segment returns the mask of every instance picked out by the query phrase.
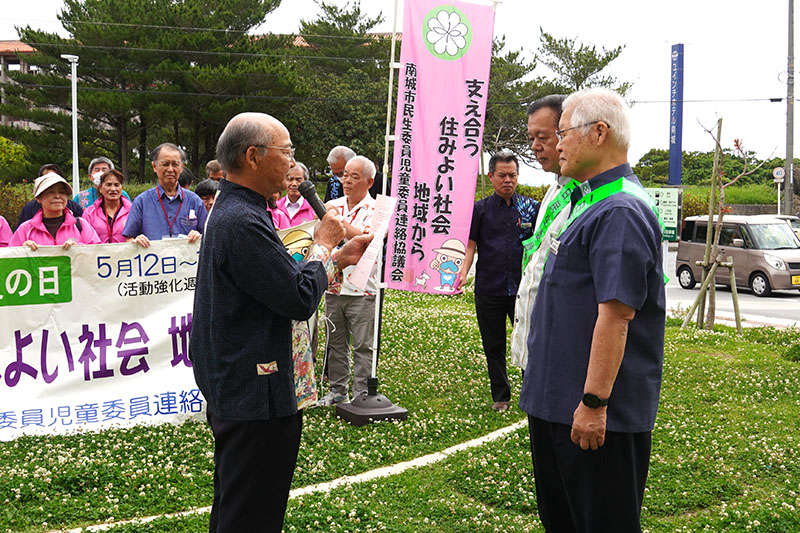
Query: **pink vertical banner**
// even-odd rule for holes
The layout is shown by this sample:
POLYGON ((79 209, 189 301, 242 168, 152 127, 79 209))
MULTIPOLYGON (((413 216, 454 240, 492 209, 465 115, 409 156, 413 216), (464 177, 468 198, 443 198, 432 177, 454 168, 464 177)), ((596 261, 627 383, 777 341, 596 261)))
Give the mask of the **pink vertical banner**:
POLYGON ((406 0, 399 76, 393 165, 392 195, 398 198, 397 208, 389 227, 385 279, 389 288, 420 292, 450 294, 457 293, 458 272, 464 260, 474 201, 476 178, 479 170, 492 49, 494 10, 492 6, 458 1, 426 0, 406 0))

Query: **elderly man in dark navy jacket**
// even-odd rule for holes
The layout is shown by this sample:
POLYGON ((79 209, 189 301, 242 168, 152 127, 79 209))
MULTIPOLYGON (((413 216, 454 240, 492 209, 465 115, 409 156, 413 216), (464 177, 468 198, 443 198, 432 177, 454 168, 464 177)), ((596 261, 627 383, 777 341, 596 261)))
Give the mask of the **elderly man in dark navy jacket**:
POLYGON ((215 439, 214 499, 210 521, 210 532, 281 531, 300 442, 302 419, 295 395, 291 338, 291 320, 307 320, 315 310, 334 273, 335 261, 341 269, 358 260, 372 236, 354 238, 332 258, 330 250, 345 237, 343 225, 332 215, 326 215, 316 228, 309 260, 298 264, 287 252, 275 230, 265 200, 283 189, 288 170, 295 164, 289 132, 275 117, 256 113, 243 113, 230 120, 217 144, 217 157, 228 175, 220 184, 220 192, 202 240, 197 276, 191 343, 191 356, 196 381, 208 404, 208 417, 215 439))
POLYGON ((606 89, 592 89, 572 94, 564 102, 557 135, 561 171, 581 183, 572 191, 570 216, 550 245, 531 319, 534 326, 528 341, 529 355, 519 406, 528 413, 539 516, 547 531, 593 531, 638 532, 650 454, 651 434, 656 416, 662 376, 664 341, 665 309, 660 220, 652 202, 626 161, 631 131, 627 106, 619 95, 606 89))

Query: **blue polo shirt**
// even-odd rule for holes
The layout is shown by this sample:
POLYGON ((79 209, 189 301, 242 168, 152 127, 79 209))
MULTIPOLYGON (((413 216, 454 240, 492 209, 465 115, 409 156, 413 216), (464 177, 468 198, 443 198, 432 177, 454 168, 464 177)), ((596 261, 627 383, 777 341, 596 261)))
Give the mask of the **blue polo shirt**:
POLYGON ((499 194, 495 193, 491 196, 474 203, 469 239, 477 243, 478 257, 476 268, 475 293, 490 296, 516 296, 521 277, 522 241, 531 236, 539 204, 536 200, 514 193, 509 206, 499 194))
POLYGON ((179 186, 178 193, 174 199, 169 199, 162 186, 158 185, 137 196, 134 200, 122 236, 133 238, 141 234, 145 235, 151 240, 159 240, 165 237, 185 236, 192 230, 197 230, 202 234, 206 219, 207 212, 203 203, 199 196, 192 192, 179 186), (194 210, 195 219, 189 218, 190 210, 194 210))
MULTIPOLYGON (((629 324, 623 359, 611 394, 607 411, 607 430, 632 433, 652 430, 656 416, 662 376, 665 317, 665 297, 662 263, 661 231, 655 214, 642 200, 625 193, 618 193, 591 206, 557 238, 557 246, 551 246, 531 318, 533 326, 528 342, 530 353, 520 396, 520 408, 532 416, 551 422, 572 425, 573 413, 582 398, 599 302, 617 300, 635 309, 637 314, 629 324)), ((623 177, 640 185, 630 166, 625 164, 598 175, 586 182, 592 190, 623 177)), ((583 193, 577 187, 572 199, 573 206, 583 193)))

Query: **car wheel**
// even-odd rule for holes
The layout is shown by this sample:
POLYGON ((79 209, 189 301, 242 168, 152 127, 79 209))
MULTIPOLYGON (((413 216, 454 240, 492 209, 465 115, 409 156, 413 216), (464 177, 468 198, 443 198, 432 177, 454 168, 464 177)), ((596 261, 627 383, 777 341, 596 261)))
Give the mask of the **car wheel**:
POLYGON ((772 291, 770 284, 767 278, 763 273, 757 272, 751 276, 750 283, 750 287, 753 292, 756 296, 763 297, 770 296, 772 291))
POLYGON ((678 271, 678 279, 680 286, 684 289, 692 289, 696 286, 696 281, 692 272, 690 268, 686 266, 682 266, 678 271))

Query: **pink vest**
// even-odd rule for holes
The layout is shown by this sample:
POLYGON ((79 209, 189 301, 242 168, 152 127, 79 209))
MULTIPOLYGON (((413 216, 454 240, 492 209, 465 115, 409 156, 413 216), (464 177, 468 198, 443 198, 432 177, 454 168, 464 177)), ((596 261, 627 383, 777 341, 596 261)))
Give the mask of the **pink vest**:
POLYGON ((132 205, 131 201, 123 196, 120 199, 121 203, 114 219, 113 224, 110 228, 105 214, 103 208, 103 197, 99 198, 83 212, 82 219, 88 222, 96 232, 99 238, 102 243, 119 243, 126 242, 126 238, 122 234, 127 219, 132 205), (109 228, 111 231, 111 235, 109 239, 109 228))
POLYGON ((271 213, 274 227, 278 230, 285 229, 291 227, 291 223, 287 215, 279 209, 273 209, 267 206, 268 211, 271 213))
POLYGON ((12 232, 8 223, 4 217, 0 216, 0 247, 7 247, 12 236, 12 232))
POLYGON ((293 227, 308 221, 312 221, 316 219, 316 214, 308 202, 308 201, 303 198, 303 203, 300 209, 292 216, 290 215, 286 206, 288 200, 288 196, 285 196, 277 200, 277 206, 287 217, 289 221, 289 227, 293 227))
POLYGON ((57 231, 55 238, 48 232, 43 222, 43 210, 39 210, 34 217, 20 225, 14 233, 8 246, 21 246, 26 241, 30 240, 39 245, 60 245, 70 239, 74 240, 79 244, 100 244, 100 240, 91 225, 85 220, 81 219, 81 230, 78 229, 75 218, 69 209, 65 209, 65 221, 57 231))

